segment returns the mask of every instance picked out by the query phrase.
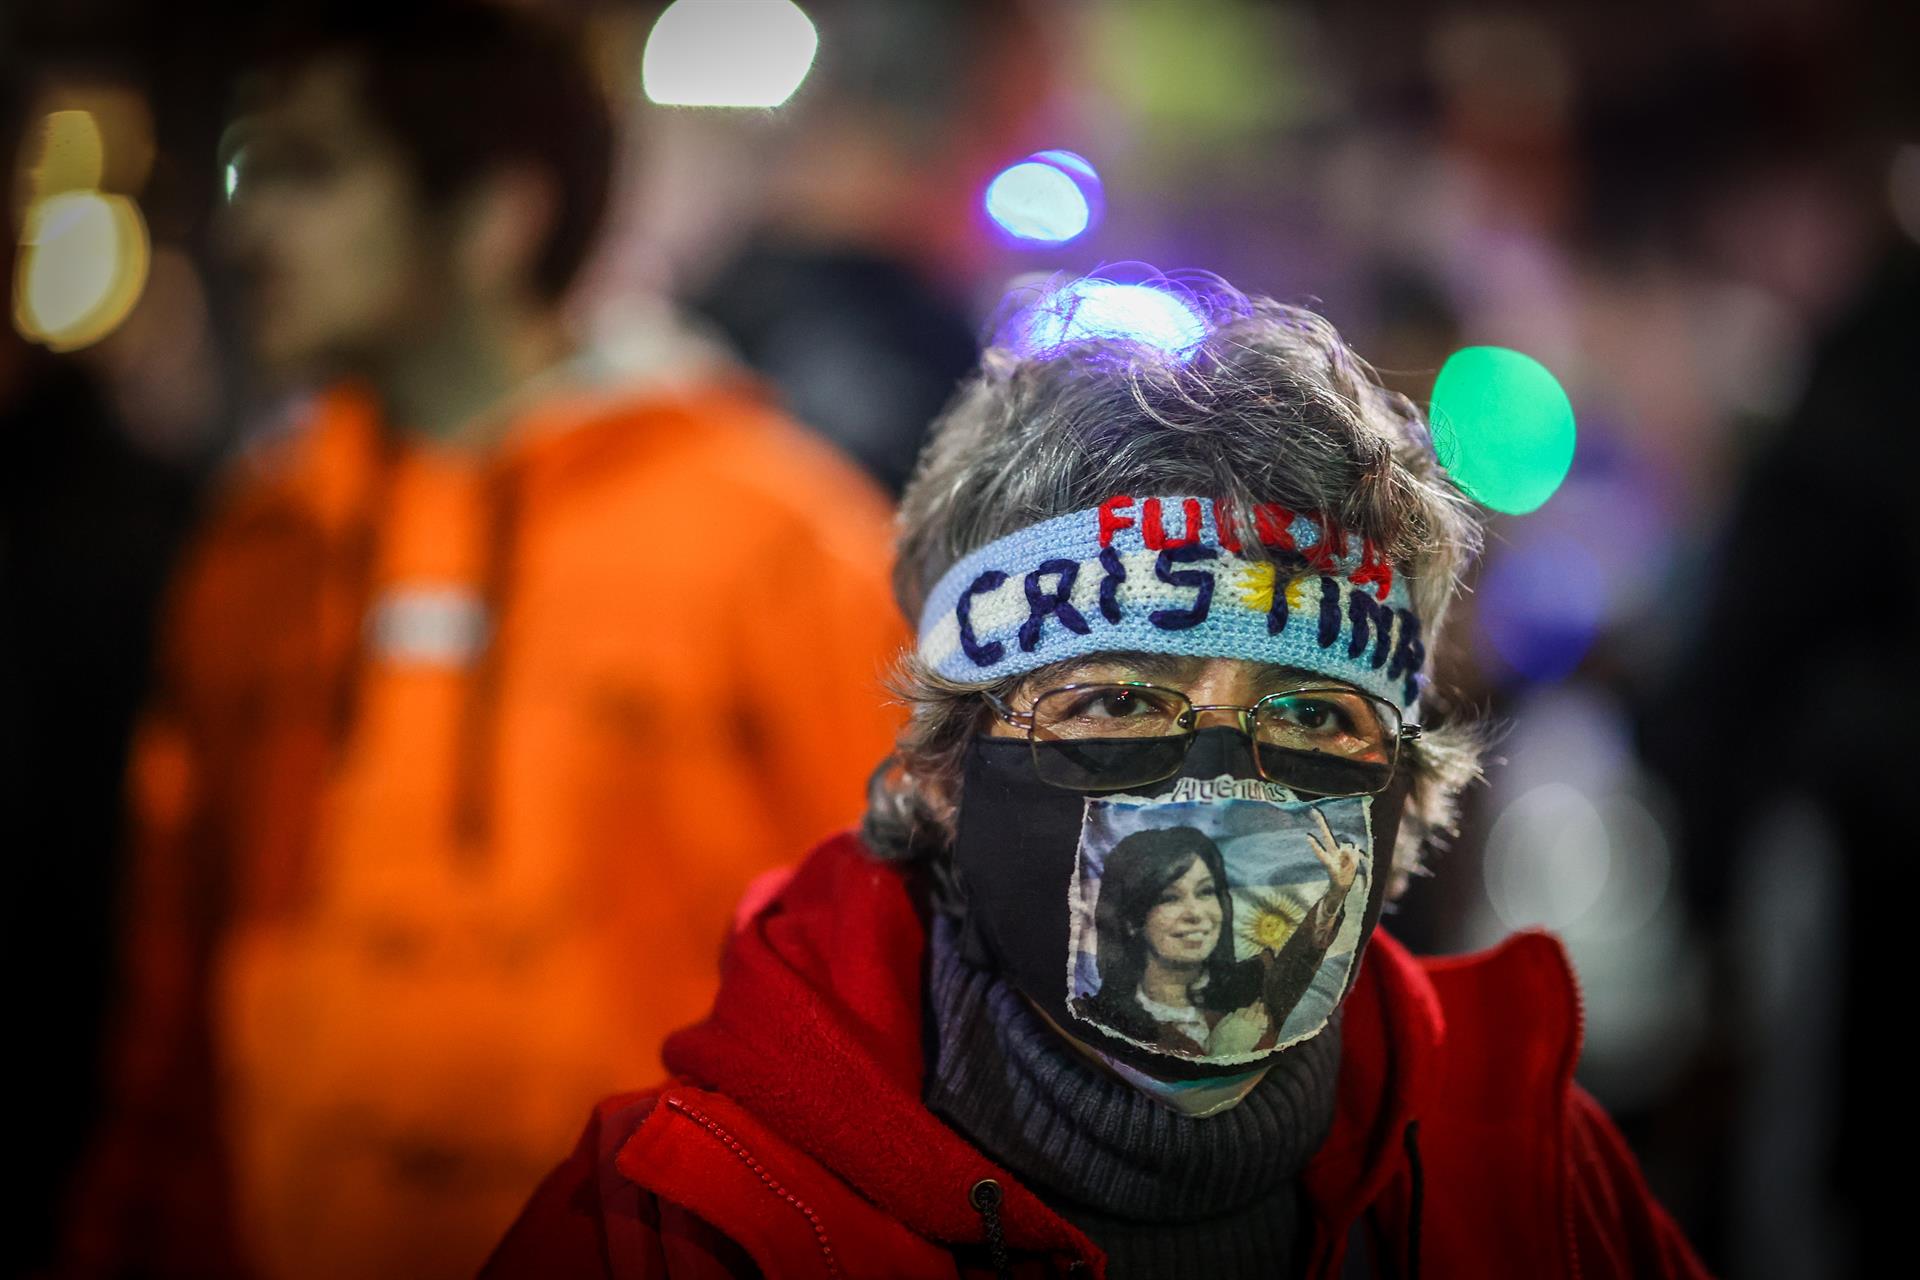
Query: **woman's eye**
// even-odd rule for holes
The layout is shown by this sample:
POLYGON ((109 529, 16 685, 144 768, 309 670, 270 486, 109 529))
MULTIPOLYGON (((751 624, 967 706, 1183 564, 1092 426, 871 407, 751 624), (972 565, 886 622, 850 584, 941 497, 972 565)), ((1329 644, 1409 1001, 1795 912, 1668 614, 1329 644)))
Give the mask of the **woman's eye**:
POLYGON ((1071 713, 1078 716, 1114 719, 1136 717, 1155 709, 1149 700, 1132 690, 1103 690, 1078 701, 1073 705, 1071 713))
POLYGON ((1345 718, 1338 708, 1327 702, 1301 700, 1284 703, 1281 709, 1284 718, 1302 728, 1316 731, 1328 729, 1346 729, 1345 718))
POLYGON ((1159 724, 1176 720, 1180 712, 1169 705, 1174 697, 1150 689, 1119 686, 1072 691, 1064 690, 1043 696, 1037 705, 1043 720, 1056 725, 1080 724, 1083 732, 1127 733, 1142 736, 1150 735, 1159 724))

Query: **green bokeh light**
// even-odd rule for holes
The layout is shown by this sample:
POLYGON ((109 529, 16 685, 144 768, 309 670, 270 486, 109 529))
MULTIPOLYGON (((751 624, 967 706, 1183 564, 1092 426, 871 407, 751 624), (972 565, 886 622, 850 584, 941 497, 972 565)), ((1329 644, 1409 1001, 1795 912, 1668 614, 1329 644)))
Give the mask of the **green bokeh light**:
POLYGON ((1444 363, 1433 389, 1430 415, 1437 455, 1457 485, 1485 506, 1511 515, 1535 511, 1557 490, 1569 471, 1575 448, 1575 422, 1570 400, 1558 381, 1544 365, 1518 351, 1479 345, 1458 350, 1444 363))

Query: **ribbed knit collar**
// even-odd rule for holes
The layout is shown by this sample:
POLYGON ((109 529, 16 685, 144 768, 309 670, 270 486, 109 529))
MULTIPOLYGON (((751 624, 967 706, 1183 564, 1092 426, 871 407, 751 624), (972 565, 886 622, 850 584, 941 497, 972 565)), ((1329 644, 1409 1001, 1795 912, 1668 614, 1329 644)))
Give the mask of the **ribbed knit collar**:
MULTIPOLYGON (((1238 1106, 1204 1120, 1178 1114, 1101 1070, 1061 1040, 1007 982, 962 958, 955 921, 937 916, 931 929, 929 1010, 937 1038, 936 1058, 927 1080, 928 1105, 1113 1254, 1125 1238, 1151 1234, 1168 1243, 1191 1235, 1227 1250, 1222 1275, 1237 1272, 1258 1253, 1269 1275, 1286 1269, 1275 1258, 1296 1256, 1297 1177, 1331 1128, 1339 1056, 1338 1019, 1324 1033, 1274 1058, 1272 1069, 1238 1106)), ((1175 1253, 1183 1263, 1199 1261, 1188 1241, 1175 1253)))

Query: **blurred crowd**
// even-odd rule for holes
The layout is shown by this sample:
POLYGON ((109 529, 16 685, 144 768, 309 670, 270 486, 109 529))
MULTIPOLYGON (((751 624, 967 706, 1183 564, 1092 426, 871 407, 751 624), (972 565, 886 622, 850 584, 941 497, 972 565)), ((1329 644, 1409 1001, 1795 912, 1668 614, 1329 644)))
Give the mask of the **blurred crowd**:
POLYGON ((1021 284, 1123 263, 1196 269, 1325 311, 1395 388, 1424 403, 1448 354, 1481 343, 1524 350, 1559 377, 1580 422, 1572 473, 1540 511, 1497 518, 1445 681, 1506 727, 1459 838, 1389 923, 1418 952, 1461 952, 1538 925, 1566 939, 1586 995, 1583 1081, 1620 1120, 1654 1187, 1714 1269, 1735 1277, 1853 1275, 1890 1246, 1893 1186, 1869 1172, 1892 1092, 1878 1023, 1906 881, 1896 734, 1920 716, 1908 685, 1920 543, 1910 369, 1920 345, 1920 20, 1902 3, 1487 4, 1270 0, 811 0, 808 45, 786 90, 668 84, 674 30, 721 41, 725 68, 778 79, 791 52, 726 0, 259 6, 79 0, 9 10, 0 29, 0 156, 8 163, 10 320, 0 340, 0 780, 24 1103, 13 1154, 31 1188, 5 1253, 16 1274, 460 1274, 471 1271, 599 1096, 654 1077, 660 1036, 704 1009, 733 907, 756 875, 854 820, 900 716, 883 683, 906 630, 887 595, 888 515, 932 418, 1021 284), (1078 185, 1080 216, 1042 235, 985 199, 997 174, 1041 152, 1078 185))

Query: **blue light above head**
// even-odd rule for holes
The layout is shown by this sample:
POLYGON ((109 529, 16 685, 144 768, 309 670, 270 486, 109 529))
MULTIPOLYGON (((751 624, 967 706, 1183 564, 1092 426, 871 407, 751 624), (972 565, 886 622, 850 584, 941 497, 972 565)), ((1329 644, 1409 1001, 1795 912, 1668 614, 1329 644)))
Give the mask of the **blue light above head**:
POLYGON ((1062 150, 1041 151, 1001 171, 987 186, 983 202, 988 216, 1012 243, 1025 247, 1051 247, 1066 243, 1086 232, 1098 214, 1101 198, 1101 182, 1092 165, 1075 153, 1062 150))
POLYGON ((1117 340, 1144 343, 1183 359, 1189 356, 1205 337, 1209 326, 1206 317, 1186 298, 1173 291, 1152 285, 1083 277, 1060 286, 1015 318, 1012 340, 1030 354, 1046 354, 1064 345, 1091 340, 1117 340))

